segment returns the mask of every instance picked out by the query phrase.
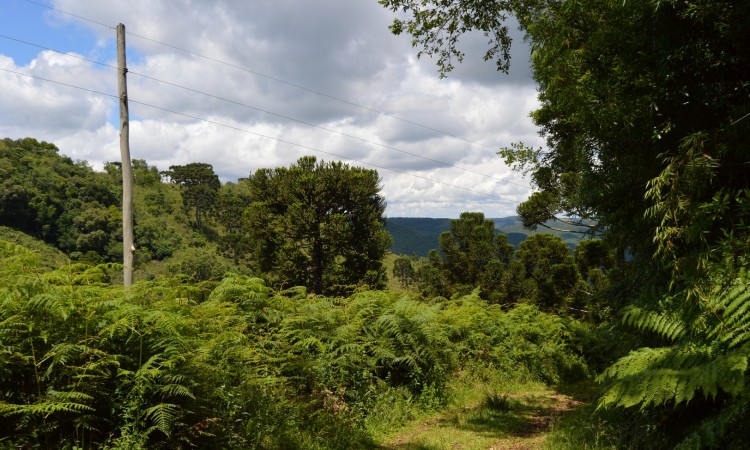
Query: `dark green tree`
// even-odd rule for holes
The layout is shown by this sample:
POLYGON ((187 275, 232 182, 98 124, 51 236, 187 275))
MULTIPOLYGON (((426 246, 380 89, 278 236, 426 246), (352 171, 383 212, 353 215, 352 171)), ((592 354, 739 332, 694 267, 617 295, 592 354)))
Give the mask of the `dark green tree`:
POLYGON ((346 290, 359 283, 365 283, 373 287, 382 287, 386 276, 381 261, 390 243, 390 237, 384 229, 385 202, 380 195, 379 177, 376 171, 346 165, 340 162, 318 162, 315 157, 307 156, 287 168, 259 169, 248 180, 252 203, 246 212, 244 231, 252 243, 254 256, 263 272, 271 274, 279 285, 303 285, 314 293, 341 293, 340 289, 346 290))
POLYGON ((412 259, 407 256, 399 256, 394 262, 392 274, 396 278, 400 281, 402 287, 408 286, 414 278, 416 273, 412 263, 412 259))
POLYGON ((140 186, 153 186, 161 182, 161 176, 157 167, 155 166, 149 166, 145 160, 139 159, 132 159, 132 169, 135 183, 140 186))
POLYGON ((205 163, 191 163, 184 165, 174 165, 169 167, 169 171, 164 173, 171 178, 172 182, 180 186, 183 199, 185 206, 193 209, 195 216, 196 229, 201 230, 202 226, 201 218, 214 208, 221 183, 218 176, 214 172, 212 165, 205 163))
POLYGON ((246 179, 242 179, 235 183, 228 182, 222 185, 219 191, 217 201, 217 217, 224 229, 224 233, 219 242, 220 249, 226 254, 233 259, 235 264, 239 264, 242 259, 249 253, 249 245, 243 231, 243 217, 245 210, 252 201, 250 195, 250 187, 246 179))
POLYGON ((535 282, 539 290, 537 301, 543 308, 553 309, 570 302, 580 279, 571 250, 560 237, 545 233, 530 236, 522 242, 517 253, 518 259, 524 269, 525 276, 535 282))
POLYGON ((496 232, 494 222, 485 218, 482 212, 463 212, 458 220, 451 220, 451 230, 440 235, 439 242, 442 255, 434 250, 427 258, 435 270, 429 272, 426 281, 440 295, 449 296, 456 292, 467 293, 482 283, 482 295, 486 297, 492 291, 500 289, 502 274, 512 260, 514 248, 507 241, 507 236, 496 232))
POLYGON ((511 260, 513 253, 513 246, 507 243, 506 235, 496 233, 494 222, 485 218, 482 212, 463 212, 459 219, 451 221, 451 231, 442 233, 439 239, 440 247, 444 254, 444 266, 456 283, 473 285, 490 262, 494 260, 498 260, 506 264, 511 260))

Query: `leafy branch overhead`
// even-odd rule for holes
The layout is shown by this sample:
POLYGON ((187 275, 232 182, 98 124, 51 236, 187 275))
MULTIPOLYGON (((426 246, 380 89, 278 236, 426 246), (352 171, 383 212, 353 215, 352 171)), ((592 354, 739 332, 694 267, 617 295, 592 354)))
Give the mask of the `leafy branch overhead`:
POLYGON ((426 55, 435 58, 440 76, 444 77, 454 69, 454 61, 461 63, 465 54, 458 48, 459 40, 463 34, 476 30, 482 31, 488 42, 488 48, 483 57, 485 61, 495 61, 498 70, 507 73, 510 66, 510 52, 511 40, 505 23, 511 10, 511 1, 478 1, 474 0, 454 2, 426 2, 419 0, 378 0, 381 5, 395 12, 411 13, 411 17, 404 19, 396 18, 389 28, 396 35, 406 32, 413 37, 412 46, 421 47, 418 56, 426 55))

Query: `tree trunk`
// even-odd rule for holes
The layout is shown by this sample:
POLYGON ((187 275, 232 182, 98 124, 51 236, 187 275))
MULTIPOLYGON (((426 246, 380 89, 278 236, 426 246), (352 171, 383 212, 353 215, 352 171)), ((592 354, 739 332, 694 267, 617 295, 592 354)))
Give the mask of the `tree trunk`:
POLYGON ((318 224, 315 235, 313 238, 312 259, 313 278, 312 283, 312 289, 314 294, 321 294, 323 291, 323 245, 320 233, 320 224, 318 224))

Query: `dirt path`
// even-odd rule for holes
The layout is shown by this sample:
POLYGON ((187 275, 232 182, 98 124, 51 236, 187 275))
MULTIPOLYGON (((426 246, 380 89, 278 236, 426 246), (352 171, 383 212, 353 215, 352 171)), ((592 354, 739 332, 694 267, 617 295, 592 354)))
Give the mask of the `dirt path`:
POLYGON ((561 416, 570 412, 581 406, 592 398, 589 394, 579 389, 559 391, 532 385, 528 390, 500 395, 495 394, 486 396, 484 400, 470 405, 457 406, 408 426, 398 433, 386 437, 380 448, 396 450, 478 450, 537 449, 542 447, 552 424, 561 416))

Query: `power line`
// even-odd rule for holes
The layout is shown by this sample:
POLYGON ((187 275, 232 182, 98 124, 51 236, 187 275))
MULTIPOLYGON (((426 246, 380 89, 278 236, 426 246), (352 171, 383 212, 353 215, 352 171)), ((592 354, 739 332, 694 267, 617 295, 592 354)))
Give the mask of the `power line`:
POLYGON ((88 18, 55 8, 48 5, 31 0, 25 0, 26 2, 48 9, 56 12, 74 17, 78 19, 92 23, 101 26, 105 27, 112 30, 115 30, 115 26, 108 25, 88 18))
MULTIPOLYGON (((293 146, 316 152, 321 153, 366 165, 416 178, 481 195, 495 198, 507 203, 516 204, 520 203, 502 196, 472 189, 404 171, 387 167, 338 154, 318 149, 276 137, 266 135, 242 128, 181 112, 161 107, 129 98, 129 102, 189 118, 222 127, 287 144, 293 146)), ((2 71, 38 80, 68 87, 103 96, 119 99, 117 95, 103 92, 92 89, 21 72, 3 68, 0 69, 2 71)))
MULTIPOLYGON (((181 47, 131 32, 126 32, 129 35, 158 44, 183 52, 192 56, 204 59, 277 82, 349 105, 416 126, 448 136, 468 143, 495 151, 497 149, 490 146, 455 135, 451 133, 400 117, 366 106, 300 85, 241 66, 198 53, 181 47)), ((86 21, 110 29, 114 29, 114 27, 88 18, 65 11, 31 0, 25 0, 26 2, 86 21)))
MULTIPOLYGON (((377 146, 447 166, 478 175, 504 183, 515 185, 520 187, 529 188, 529 186, 500 178, 433 158, 404 150, 357 136, 346 133, 277 113, 205 92, 182 85, 129 70, 129 75, 134 75, 174 87, 246 108, 309 126, 346 137, 358 140, 365 143, 377 146)), ((38 48, 54 52, 61 55, 93 63, 99 65, 111 68, 116 70, 117 67, 78 55, 67 53, 48 47, 5 35, 0 34, 0 38, 3 38, 38 48)))

